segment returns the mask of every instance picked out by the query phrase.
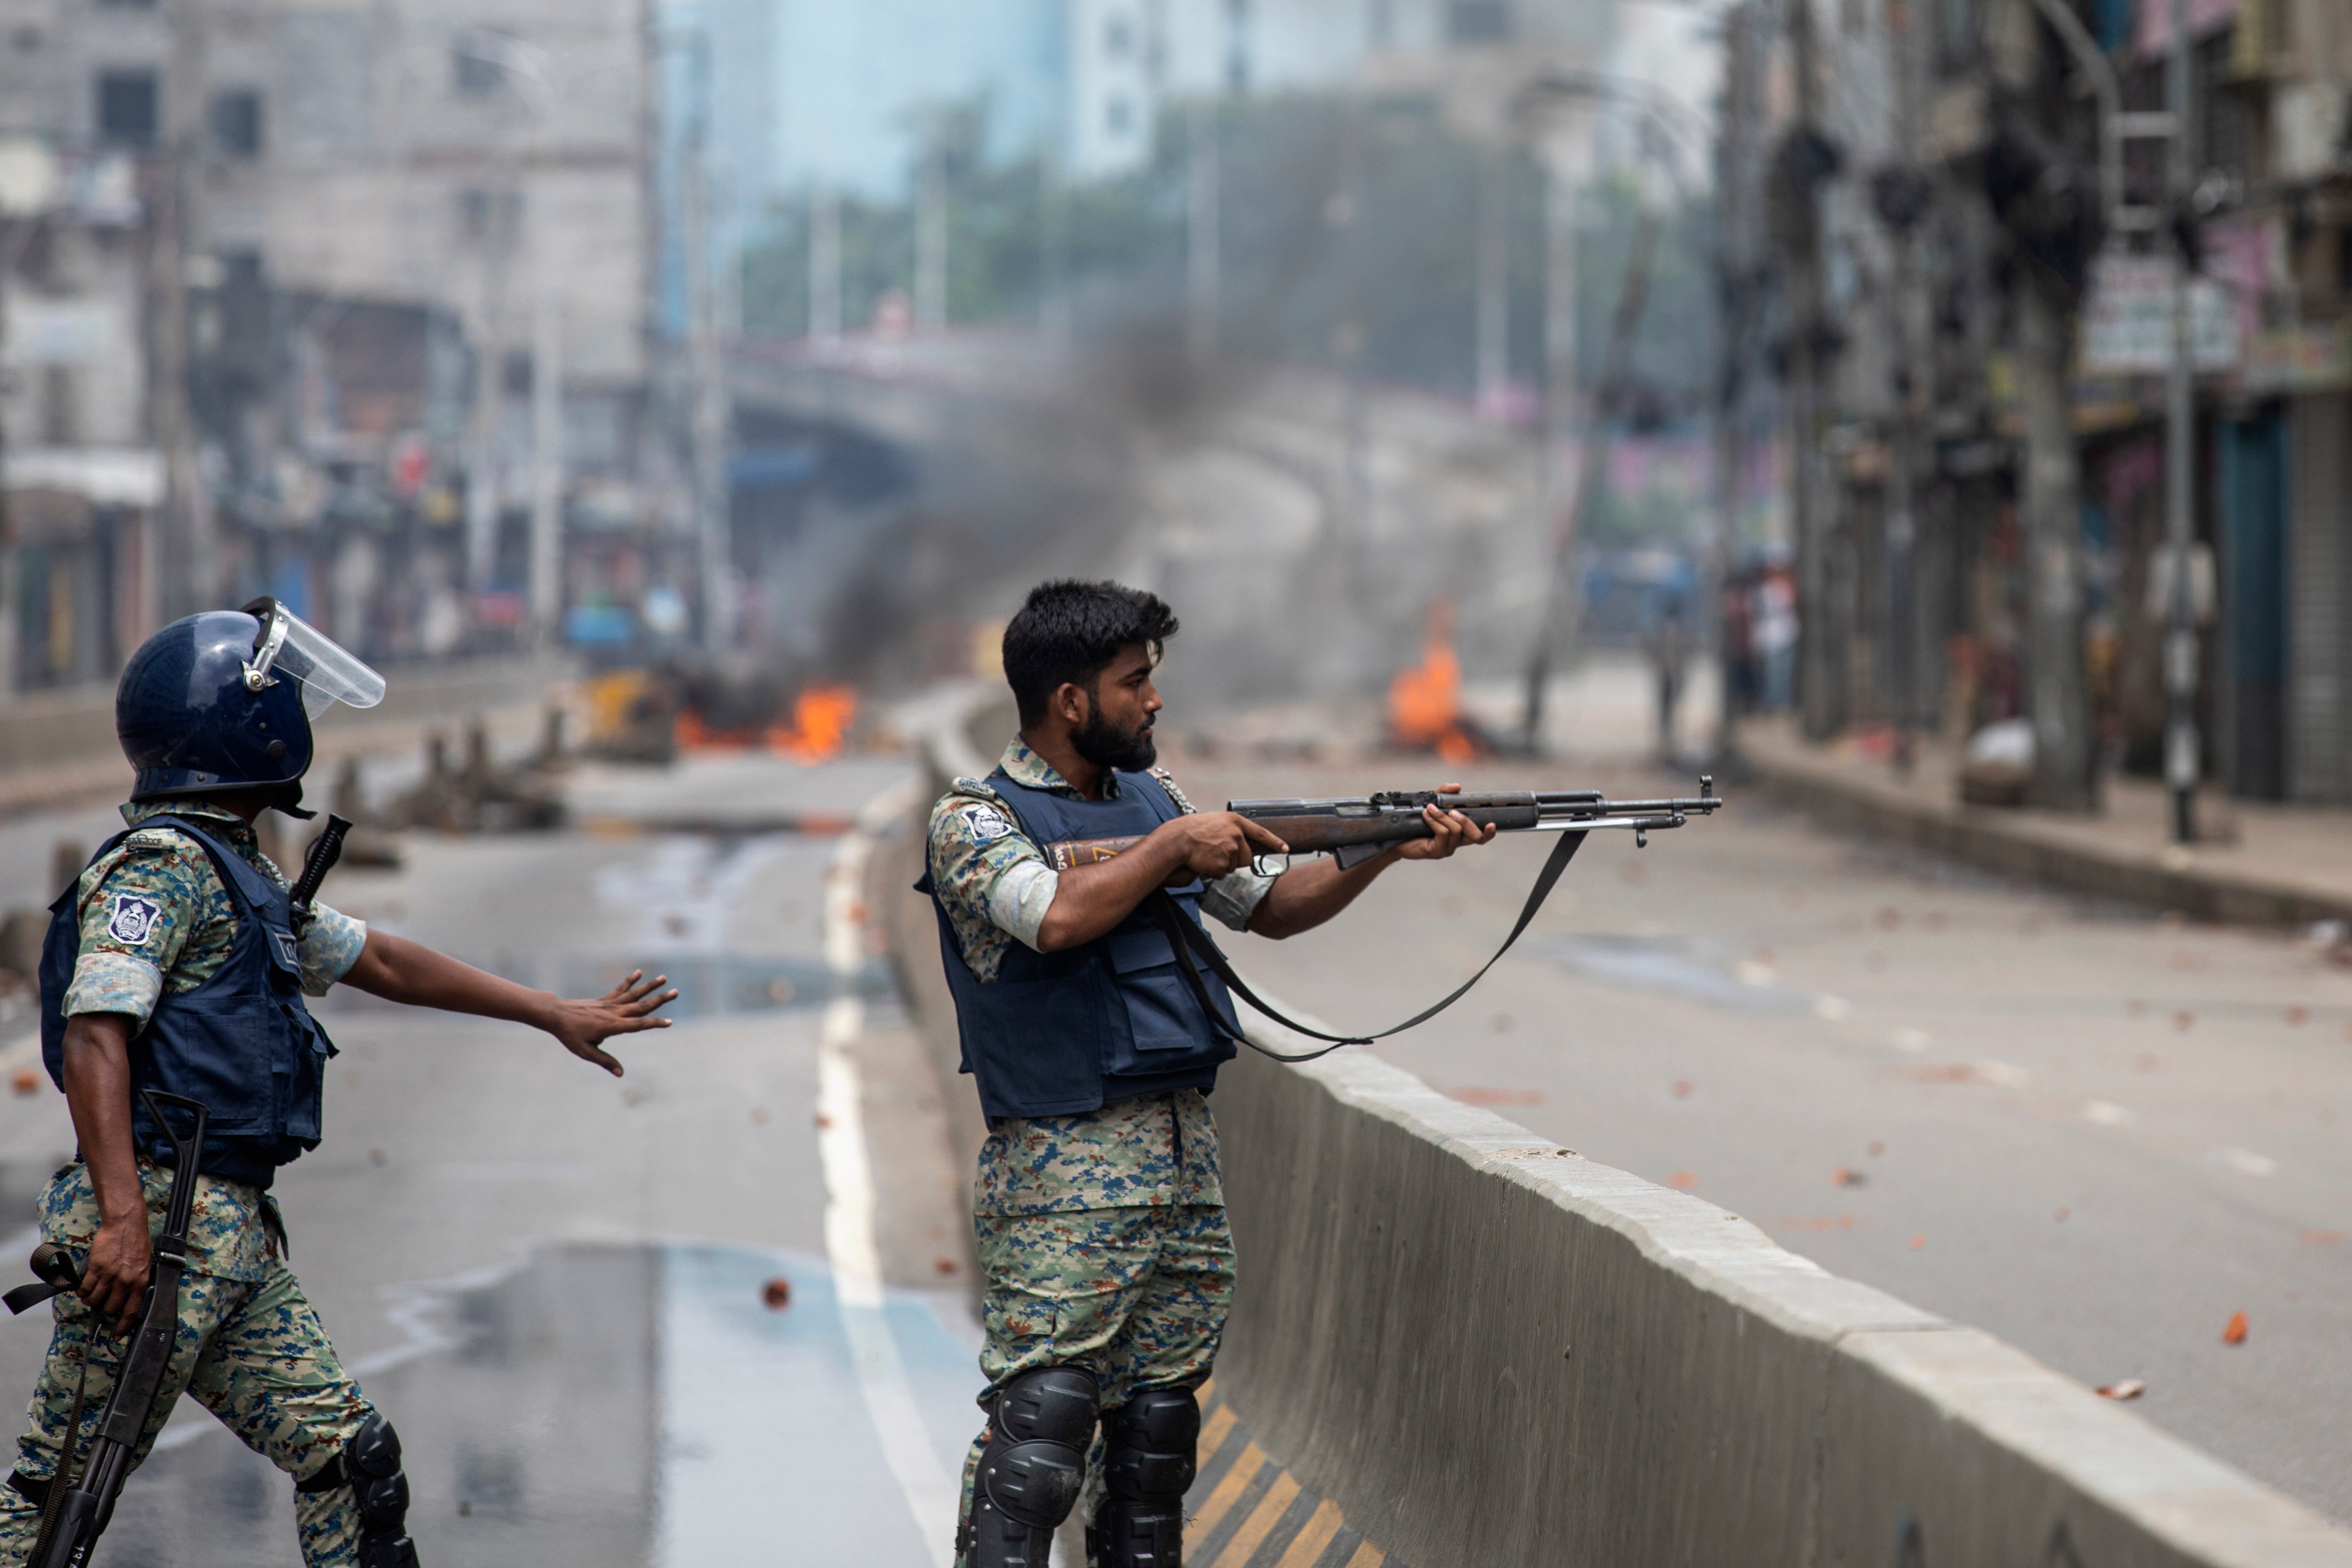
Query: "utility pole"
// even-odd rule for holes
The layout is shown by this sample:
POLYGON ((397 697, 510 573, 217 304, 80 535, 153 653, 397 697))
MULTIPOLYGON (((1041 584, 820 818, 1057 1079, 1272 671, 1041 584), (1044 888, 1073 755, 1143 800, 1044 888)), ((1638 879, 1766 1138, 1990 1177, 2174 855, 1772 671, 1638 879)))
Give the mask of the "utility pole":
POLYGON ((718 331, 709 243, 711 222, 708 166, 709 148, 709 38, 700 34, 696 39, 697 93, 683 158, 682 234, 690 320, 689 361, 693 395, 690 434, 700 574, 703 647, 716 655, 734 646, 731 537, 726 451, 729 401, 718 331))
POLYGON ((916 238, 915 317, 917 331, 928 335, 942 333, 948 326, 948 250, 949 245, 947 149, 939 115, 929 120, 929 132, 918 178, 916 238))
POLYGON ((1575 537, 1598 501, 1605 476, 1611 427, 1622 406, 1639 322, 1645 305, 1664 217, 1654 203, 1645 200, 1638 215, 1579 463, 1578 483, 1570 510, 1556 529, 1545 612, 1526 676, 1523 696, 1522 745, 1529 755, 1539 754, 1546 695, 1555 652, 1567 642, 1576 611, 1573 573, 1575 537))
POLYGON ((1574 127, 1556 128, 1546 155, 1544 342, 1545 373, 1537 460, 1536 488, 1539 536, 1550 548, 1550 574, 1523 700, 1522 747, 1530 756, 1539 752, 1554 643, 1559 633, 1554 624, 1560 563, 1572 550, 1580 507, 1565 485, 1568 451, 1574 433, 1577 373, 1577 172, 1584 149, 1570 142, 1585 129, 1580 120, 1574 127))
POLYGON ((1802 733, 1811 742, 1827 741, 1845 723, 1847 689, 1841 617, 1831 603, 1829 521, 1821 435, 1821 384, 1824 342, 1824 282, 1817 185, 1833 170, 1835 154, 1820 132, 1812 0, 1788 0, 1788 29, 1795 89, 1796 123, 1780 149, 1774 195, 1781 244, 1787 254, 1790 305, 1787 386, 1790 460, 1799 595, 1798 696, 1802 733))
POLYGON ((1071 333, 1071 318, 1067 287, 1066 199, 1060 156, 1050 145, 1040 153, 1040 326, 1048 342, 1057 348, 1067 345, 1071 333))
MULTIPOLYGON (((2000 216, 2013 234, 2016 384, 2024 439, 2019 496, 2027 586, 2025 625, 2026 708, 2034 736, 2033 800, 2048 809, 2075 812, 2094 807, 2093 748, 2083 649, 2080 469, 2070 395, 2076 321, 2084 258, 2067 259, 2074 230, 2046 178, 2029 195, 2002 198, 2000 216)), ((2065 78, 2070 44, 2063 27, 2043 28, 2021 4, 2017 9, 2036 47, 2011 65, 1996 65, 1997 84, 2032 102, 2051 100, 2044 84, 2065 78), (2042 48, 2046 37, 2057 39, 2060 50, 2042 48)), ((2032 133, 2054 148, 2066 145, 2064 119, 2073 110, 2061 101, 2057 123, 2036 122, 2032 133)))
POLYGON ((1187 105, 1187 274, 1188 294, 1187 353, 1196 369, 1212 363, 1216 357, 1221 302, 1221 176, 1218 103, 1213 96, 1202 95, 1187 105))
POLYGON ((1898 163, 1877 174, 1873 194, 1878 215, 1894 237, 1893 341, 1895 415, 1891 423, 1887 503, 1885 524, 1887 649, 1894 696, 1894 770, 1907 778, 1914 763, 1919 719, 1921 638, 1928 634, 1920 622, 1917 588, 1918 489, 1926 448, 1925 416, 1934 393, 1929 304, 1920 257, 1919 229, 1930 213, 1935 191, 1924 166, 1923 104, 1927 89, 1922 31, 1901 6, 1889 11, 1898 163))
POLYGON ((1743 0, 1726 16, 1725 79, 1717 153, 1718 364, 1714 436, 1715 538, 1710 556, 1711 631, 1720 690, 1715 738, 1710 752, 1718 773, 1727 774, 1736 751, 1737 685, 1727 617, 1727 590, 1738 544, 1742 479, 1746 455, 1745 426, 1757 258, 1754 226, 1756 195, 1754 147, 1760 89, 1760 56, 1768 35, 1759 0, 1743 0))
POLYGON ((842 333, 842 241, 838 192, 821 175, 813 183, 810 194, 809 255, 809 336, 822 344, 836 343, 842 333))
POLYGON ((529 613, 533 637, 541 647, 552 647, 560 638, 564 591, 562 551, 562 320, 554 227, 546 186, 541 181, 530 193, 533 284, 530 385, 532 471, 529 560, 529 613))
POLYGON ((142 552, 142 595, 153 607, 147 631, 163 618, 216 606, 225 598, 226 563, 212 537, 211 514, 196 467, 194 430, 188 394, 188 274, 204 249, 202 202, 206 63, 203 0, 178 0, 171 8, 171 49, 164 86, 165 145, 159 173, 162 198, 151 224, 151 258, 153 427, 165 474, 160 528, 151 523, 150 537, 159 548, 142 552))
POLYGON ((1360 568, 1370 543, 1371 499, 1369 471, 1368 373, 1362 294, 1364 169, 1362 107, 1352 90, 1343 100, 1337 185, 1323 213, 1337 249, 1340 295, 1339 314, 1333 329, 1332 352, 1343 382, 1342 434, 1339 521, 1348 557, 1347 581, 1351 597, 1360 596, 1362 584, 1360 568))
POLYGON ((1489 418, 1498 416, 1504 409, 1508 385, 1508 143, 1505 138, 1478 146, 1475 209, 1475 395, 1479 411, 1489 418))
POLYGON ((2167 387, 2167 534, 2170 568, 2170 600, 2164 660, 2169 710, 2165 752, 2166 782, 2171 796, 2172 836, 2178 845, 2196 840, 2195 793, 2201 766, 2197 722, 2198 653, 2189 567, 2194 529, 2193 504, 2195 419, 2190 306, 2191 264, 2186 230, 2192 175, 2190 40, 2187 0, 2169 0, 2170 52, 2167 61, 2167 101, 2173 120, 2166 181, 2177 235, 2172 281, 2172 352, 2167 387))

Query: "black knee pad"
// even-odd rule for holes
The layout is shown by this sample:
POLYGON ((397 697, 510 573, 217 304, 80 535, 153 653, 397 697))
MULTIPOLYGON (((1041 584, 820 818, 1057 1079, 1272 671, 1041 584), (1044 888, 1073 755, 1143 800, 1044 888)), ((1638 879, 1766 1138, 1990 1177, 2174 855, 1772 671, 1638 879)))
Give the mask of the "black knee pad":
POLYGON ((1077 1366, 1051 1366, 1019 1373, 998 1392, 992 1409, 991 1434, 980 1458, 965 1543, 971 1568, 1045 1568, 1053 1531, 1073 1510, 1083 1486, 1086 1457, 1097 1421, 1097 1383, 1090 1373, 1077 1366))
POLYGON ((1102 1568, 1175 1568, 1181 1561, 1182 1500, 1195 1475, 1201 1410, 1192 1391, 1182 1388, 1143 1389, 1105 1417, 1105 1497, 1091 1531, 1093 1550, 1102 1568))
POLYGON ((304 1492, 326 1491, 347 1486, 352 1489, 361 1524, 358 1550, 360 1568, 419 1568, 416 1553, 404 1524, 410 1500, 397 1432, 381 1412, 373 1412, 330 1464, 298 1486, 304 1492))
POLYGON ((1196 1396, 1187 1388, 1155 1388, 1138 1391, 1126 1404, 1105 1416, 1105 1484, 1112 1497, 1142 1501, 1181 1499, 1193 1479, 1201 1416, 1196 1396))

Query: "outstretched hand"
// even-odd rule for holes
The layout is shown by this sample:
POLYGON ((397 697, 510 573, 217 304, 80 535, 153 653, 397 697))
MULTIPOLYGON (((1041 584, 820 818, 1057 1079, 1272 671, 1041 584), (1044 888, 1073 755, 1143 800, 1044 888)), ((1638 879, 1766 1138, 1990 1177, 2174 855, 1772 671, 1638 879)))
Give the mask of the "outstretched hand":
POLYGON ((612 1037, 671 1026, 672 1020, 656 1015, 656 1010, 678 997, 677 989, 661 990, 667 984, 666 974, 645 980, 641 970, 633 972, 605 995, 592 999, 558 999, 542 1026, 577 1058, 594 1063, 618 1078, 625 1072, 621 1061, 597 1047, 612 1037))
MULTIPOLYGON (((1499 830, 1496 825, 1477 826, 1459 812, 1444 810, 1433 804, 1423 807, 1423 817, 1433 830, 1431 838, 1408 840, 1397 846, 1395 852, 1400 860, 1433 860, 1446 858, 1465 845, 1482 845, 1490 841, 1499 830)), ((1439 795, 1458 794, 1462 787, 1457 782, 1437 785, 1439 795)))

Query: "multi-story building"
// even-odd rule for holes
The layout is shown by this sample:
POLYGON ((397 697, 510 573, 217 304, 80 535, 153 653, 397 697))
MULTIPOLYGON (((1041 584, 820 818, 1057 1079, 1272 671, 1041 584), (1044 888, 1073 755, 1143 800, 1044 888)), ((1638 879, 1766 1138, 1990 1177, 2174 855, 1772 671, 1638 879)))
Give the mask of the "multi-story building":
MULTIPOLYGON (((1812 195, 1832 358, 1812 453, 1791 451, 1792 475, 1811 458, 1830 479, 1824 535, 1845 566, 1824 575, 1803 614, 1840 644, 1838 709, 1863 723, 1894 718, 1885 684, 1891 619, 1870 605, 1893 591, 1873 550, 1886 513, 1886 436, 1906 397, 1924 405, 1928 447, 1919 455, 1915 633, 1921 637, 1922 716, 1942 710, 1955 733, 2028 710, 2038 569, 2028 548, 2018 289, 2025 269, 2052 265, 2051 239, 2007 225, 2040 221, 2024 206, 2004 217, 1996 188, 2029 159, 2087 193, 2099 187, 2096 116, 2088 92, 2065 95, 2067 122, 2023 135, 2013 121, 2034 83, 2085 80, 2084 61, 2021 0, 1952 0, 1907 37, 1885 26, 1885 9, 1847 0, 1791 0, 1752 13, 1778 18, 1777 76, 1789 80, 1790 5, 1810 6, 1821 129, 1837 155, 1812 195), (1925 320, 1896 334, 1894 247, 1875 186, 1905 164, 1904 113, 1911 113, 1929 204, 1918 229, 1925 320), (1907 46, 1916 75, 1907 107, 1899 69, 1907 46), (1920 342, 1906 362, 1889 362, 1887 344, 1920 342)), ((2202 623, 2200 714, 2208 773, 2247 797, 2352 801, 2352 16, 2337 0, 2193 0, 2189 159, 2200 272, 2194 510, 2198 552, 2187 564, 2202 623)), ((2164 234, 2101 234, 2081 312, 2085 330, 2069 400, 2082 516, 2073 540, 2089 678, 2084 715, 2110 761, 2153 773, 2163 743, 2168 708, 2161 655, 2167 612, 2164 378, 2169 339, 2164 234)), ((2070 5, 2129 112, 2165 108, 2170 0, 2070 5)), ((2163 146, 2128 146, 2120 195, 2136 204, 2163 201, 2163 146)), ((1778 150, 1788 146, 1796 110, 1783 89, 1753 132, 1778 150)), ((1796 231, 1784 224, 1773 245, 1784 313, 1796 231)), ((1761 162, 1748 172, 1766 205, 1784 200, 1761 162)), ((1796 328, 1776 328, 1785 364, 1796 328)))
POLYGON ((111 499, 91 504, 121 540, 42 554, 58 508, 43 502, 13 560, 23 680, 100 675, 157 617, 267 589, 378 656, 446 652, 504 637, 525 618, 535 577, 542 618, 604 585, 584 562, 640 540, 657 553, 689 520, 653 422, 648 310, 656 40, 646 0, 398 0, 369 5, 260 0, 0 0, 0 304, 15 373, 0 400, 12 491, 81 471, 111 499), (82 644, 55 629, 85 591, 53 583, 102 569, 105 635, 82 644))

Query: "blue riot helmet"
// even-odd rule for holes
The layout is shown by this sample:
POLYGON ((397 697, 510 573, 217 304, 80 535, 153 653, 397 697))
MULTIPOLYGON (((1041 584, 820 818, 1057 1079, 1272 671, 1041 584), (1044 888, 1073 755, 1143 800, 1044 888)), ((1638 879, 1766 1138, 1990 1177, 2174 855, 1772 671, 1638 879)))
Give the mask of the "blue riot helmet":
POLYGON ((273 599, 263 597, 235 612, 205 612, 173 622, 152 637, 130 658, 118 687, 116 709, 119 742, 137 773, 131 800, 212 795, 257 788, 278 788, 283 810, 299 807, 301 779, 314 757, 310 721, 337 700, 362 709, 381 701, 386 689, 383 677, 273 599))

